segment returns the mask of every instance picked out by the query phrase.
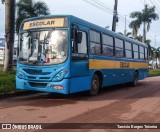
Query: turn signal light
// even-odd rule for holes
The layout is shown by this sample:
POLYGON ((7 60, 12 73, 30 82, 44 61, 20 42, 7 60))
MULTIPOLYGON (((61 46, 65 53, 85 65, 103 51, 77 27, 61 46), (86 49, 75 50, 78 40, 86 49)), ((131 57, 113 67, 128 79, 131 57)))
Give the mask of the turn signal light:
POLYGON ((53 86, 53 89, 58 90, 63 90, 64 89, 63 86, 59 86, 61 85, 57 86, 53 86))

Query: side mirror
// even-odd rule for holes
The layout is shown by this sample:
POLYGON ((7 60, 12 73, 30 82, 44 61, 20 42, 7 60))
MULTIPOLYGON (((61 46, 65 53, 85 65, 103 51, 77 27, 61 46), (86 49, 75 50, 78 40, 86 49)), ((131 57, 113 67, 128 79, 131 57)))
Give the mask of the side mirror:
POLYGON ((78 32, 77 35, 77 43, 81 43, 82 41, 82 32, 78 32))

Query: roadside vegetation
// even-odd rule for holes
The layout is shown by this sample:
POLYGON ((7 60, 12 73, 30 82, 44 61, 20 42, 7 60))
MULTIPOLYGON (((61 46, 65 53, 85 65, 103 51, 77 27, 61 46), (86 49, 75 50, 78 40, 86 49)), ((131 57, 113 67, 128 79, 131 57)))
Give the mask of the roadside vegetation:
POLYGON ((17 71, 13 70, 9 73, 7 73, 3 72, 3 68, 1 66, 0 69, 0 93, 13 92, 15 92, 16 88, 15 83, 15 76, 16 72, 17 71))
POLYGON ((160 69, 151 69, 153 70, 149 70, 149 75, 147 76, 151 77, 156 76, 160 76, 160 69))

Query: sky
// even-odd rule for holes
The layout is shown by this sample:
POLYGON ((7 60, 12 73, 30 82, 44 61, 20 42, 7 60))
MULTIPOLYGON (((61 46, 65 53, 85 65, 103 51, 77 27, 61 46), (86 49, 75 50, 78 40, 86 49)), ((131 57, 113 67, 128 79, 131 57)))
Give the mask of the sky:
MULTIPOLYGON (((50 10, 51 14, 66 14, 73 15, 86 20, 102 27, 109 27, 110 31, 112 28, 112 22, 113 14, 114 0, 40 0, 45 2, 48 6, 50 10), (98 6, 100 8, 98 8, 94 6, 98 6), (90 4, 88 3, 92 3, 92 5, 90 4), (96 4, 100 3, 99 4, 99 5, 96 4)), ((160 0, 118 0, 118 12, 119 22, 117 23, 116 32, 122 32, 123 34, 125 27, 125 15, 126 17, 127 32, 131 32, 131 30, 128 26, 131 21, 134 20, 129 17, 129 16, 131 12, 137 11, 141 11, 144 7, 144 3, 146 3, 151 6, 156 5, 157 9, 156 12, 160 14, 160 0)), ((155 47, 160 47, 160 20, 156 21, 152 21, 150 30, 147 34, 147 39, 151 39, 152 41, 151 45, 155 47)), ((4 18, 5 14, 5 10, 4 5, 0 4, 0 37, 4 37, 4 32, 5 22, 4 18)), ((139 34, 143 35, 142 34, 143 29, 142 28, 139 30, 139 34)))

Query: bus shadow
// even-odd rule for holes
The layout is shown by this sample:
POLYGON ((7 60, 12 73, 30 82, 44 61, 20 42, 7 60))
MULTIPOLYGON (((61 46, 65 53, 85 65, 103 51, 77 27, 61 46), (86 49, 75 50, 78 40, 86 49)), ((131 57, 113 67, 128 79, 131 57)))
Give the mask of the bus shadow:
POLYGON ((1 108, 0 109, 14 107, 21 106, 25 106, 44 107, 50 107, 61 106, 71 104, 76 104, 80 101, 93 101, 114 100, 118 100, 137 99, 142 98, 153 97, 155 93, 159 91, 159 88, 156 88, 150 91, 149 92, 148 84, 149 86, 149 81, 148 83, 141 81, 143 82, 140 81, 138 86, 136 87, 129 86, 128 84, 117 85, 103 88, 99 91, 98 95, 94 96, 89 96, 88 92, 84 92, 76 93, 68 95, 59 94, 55 93, 36 93, 32 95, 20 97, 16 97, 12 99, 12 98, 3 102, 8 102, 3 104, 6 104, 1 108))

